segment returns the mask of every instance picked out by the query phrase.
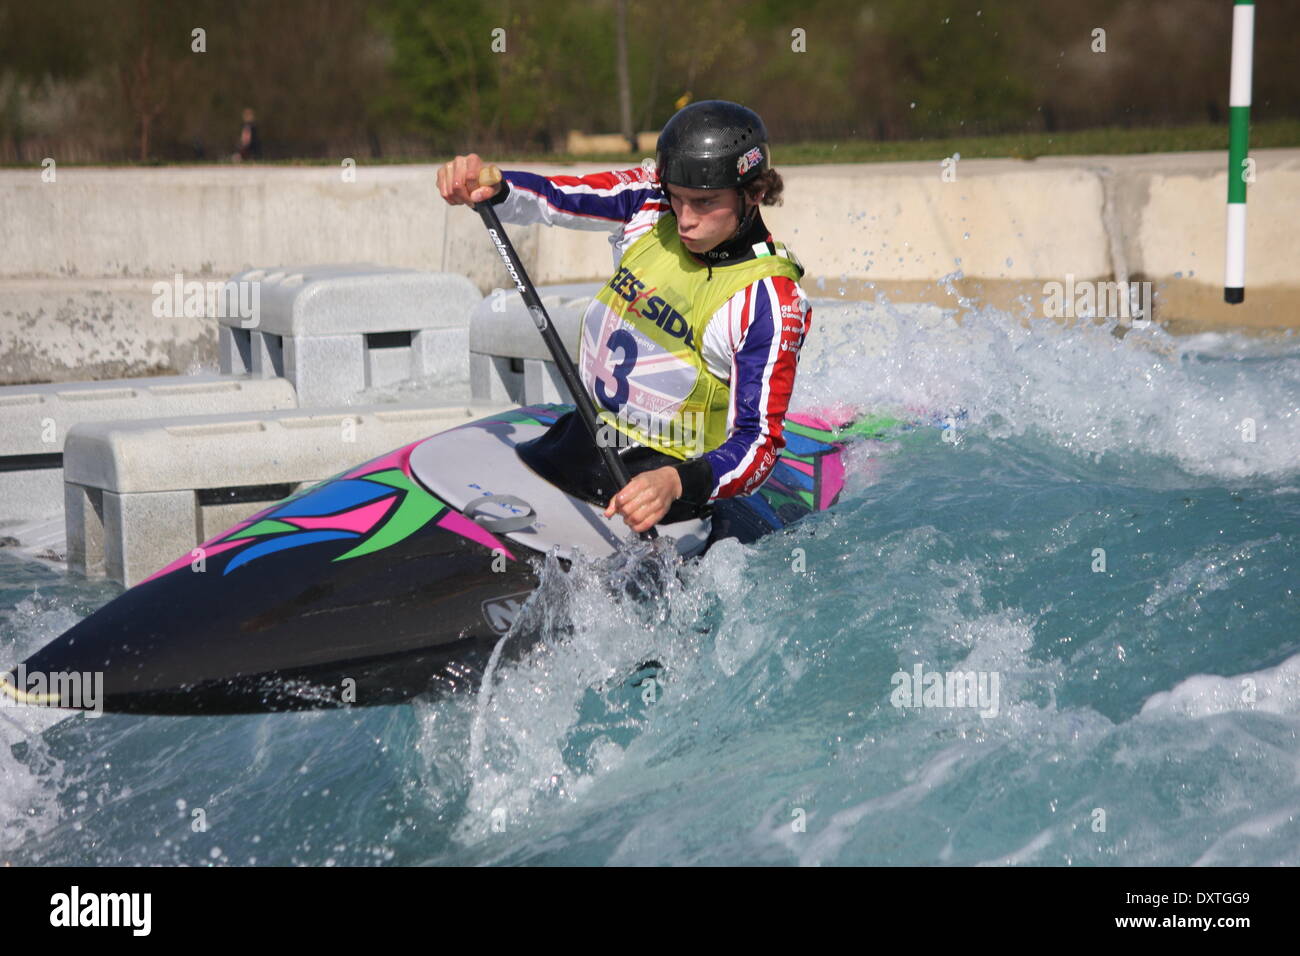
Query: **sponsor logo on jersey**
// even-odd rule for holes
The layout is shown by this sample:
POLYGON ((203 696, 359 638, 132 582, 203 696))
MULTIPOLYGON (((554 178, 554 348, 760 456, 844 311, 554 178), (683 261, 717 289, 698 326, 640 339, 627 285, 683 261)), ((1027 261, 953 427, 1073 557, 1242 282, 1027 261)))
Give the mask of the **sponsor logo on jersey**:
POLYGON ((741 484, 741 495, 750 494, 763 484, 769 476, 770 470, 775 465, 776 455, 769 449, 765 449, 757 465, 757 469, 741 484))
POLYGON ((647 289, 645 283, 640 280, 625 266, 620 266, 618 271, 608 284, 609 288, 629 303, 629 312, 634 313, 654 323, 671 337, 682 339, 692 349, 696 349, 693 333, 685 317, 658 295, 653 295, 657 287, 647 289))

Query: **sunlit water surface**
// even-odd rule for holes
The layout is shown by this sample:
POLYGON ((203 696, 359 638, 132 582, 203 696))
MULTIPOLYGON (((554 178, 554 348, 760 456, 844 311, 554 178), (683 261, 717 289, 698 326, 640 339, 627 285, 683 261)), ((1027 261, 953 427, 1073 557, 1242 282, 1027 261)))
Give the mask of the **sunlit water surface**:
MULTIPOLYGON (((20 864, 978 864, 1298 864, 1300 853, 1300 341, 1215 335, 1173 340, 1156 329, 1119 337, 1103 326, 1021 325, 992 310, 952 317, 873 304, 822 308, 818 347, 804 358, 796 407, 841 402, 900 413, 967 411, 959 434, 925 428, 853 453, 850 483, 834 511, 749 547, 728 542, 683 569, 664 603, 612 602, 603 590, 548 567, 538 609, 554 637, 521 662, 499 667, 481 694, 359 711, 214 718, 67 717, 41 710, 0 707, 0 860, 20 864), (922 673, 972 672, 992 693, 980 706, 893 706, 918 664, 922 673), (657 680, 633 686, 627 679, 648 658, 664 665, 657 680)), ((0 553, 0 658, 9 663, 40 647, 116 592, 0 553)))

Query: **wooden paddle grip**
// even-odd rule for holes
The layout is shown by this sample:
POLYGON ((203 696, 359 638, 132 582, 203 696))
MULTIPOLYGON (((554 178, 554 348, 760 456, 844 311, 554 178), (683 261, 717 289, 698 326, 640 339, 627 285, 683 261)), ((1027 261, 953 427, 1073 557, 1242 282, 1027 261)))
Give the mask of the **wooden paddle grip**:
POLYGON ((502 180, 502 174, 500 168, 494 164, 483 166, 478 174, 476 184, 473 185, 467 184, 467 187, 471 193, 474 189, 498 185, 502 180))

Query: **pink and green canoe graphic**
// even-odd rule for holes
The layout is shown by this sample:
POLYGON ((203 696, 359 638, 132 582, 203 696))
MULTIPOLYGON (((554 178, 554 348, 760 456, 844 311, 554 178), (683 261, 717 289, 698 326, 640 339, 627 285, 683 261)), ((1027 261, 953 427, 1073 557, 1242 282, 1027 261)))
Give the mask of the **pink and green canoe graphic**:
MULTIPOLYGON (((309 487, 235 525, 131 588, 23 662, 29 672, 103 672, 103 706, 110 711, 174 714, 233 713, 396 703, 420 694, 475 686, 482 668, 538 583, 535 551, 506 535, 495 535, 430 492, 412 471, 411 457, 418 441, 309 487)), ((850 440, 886 438, 907 425, 895 419, 821 410, 787 415, 784 448, 769 479, 756 495, 715 503, 711 542, 725 536, 751 542, 834 504, 844 485, 843 449, 850 440)), ((538 433, 571 409, 560 404, 521 407, 459 428, 538 433)), ((528 651, 526 635, 503 645, 507 656, 528 651)), ((541 481, 519 462, 529 481, 541 481)))

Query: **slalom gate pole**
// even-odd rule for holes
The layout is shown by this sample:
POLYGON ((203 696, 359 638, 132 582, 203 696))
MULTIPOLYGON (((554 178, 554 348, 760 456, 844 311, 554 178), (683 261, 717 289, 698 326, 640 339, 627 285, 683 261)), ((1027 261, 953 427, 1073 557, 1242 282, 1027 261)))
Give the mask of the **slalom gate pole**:
POLYGON ((1229 113, 1229 136, 1227 223, 1225 265, 1224 302, 1239 305, 1244 301, 1245 290, 1246 214, 1249 121, 1253 56, 1254 0, 1234 0, 1229 113))

